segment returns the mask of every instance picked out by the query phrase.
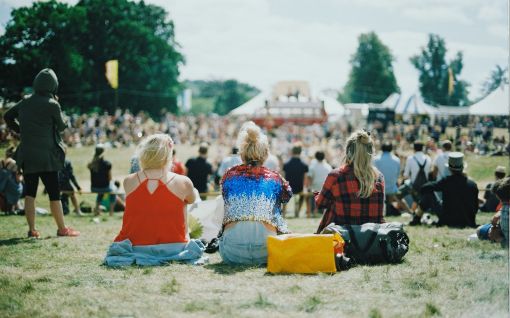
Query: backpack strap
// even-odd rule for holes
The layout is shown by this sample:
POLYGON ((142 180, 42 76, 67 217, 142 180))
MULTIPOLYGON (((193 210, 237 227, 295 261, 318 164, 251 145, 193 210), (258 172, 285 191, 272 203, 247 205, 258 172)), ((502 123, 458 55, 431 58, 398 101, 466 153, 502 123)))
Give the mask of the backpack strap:
POLYGON ((377 235, 377 231, 372 232, 365 247, 363 248, 360 247, 354 232, 351 225, 345 225, 349 233, 350 239, 353 245, 353 246, 358 252, 365 253, 369 250, 375 241, 377 235))
POLYGON ((423 170, 427 162, 427 158, 426 157, 423 163, 424 164, 420 164, 416 157, 414 155, 413 158, 416 162, 418 164, 420 171, 422 168, 423 170))

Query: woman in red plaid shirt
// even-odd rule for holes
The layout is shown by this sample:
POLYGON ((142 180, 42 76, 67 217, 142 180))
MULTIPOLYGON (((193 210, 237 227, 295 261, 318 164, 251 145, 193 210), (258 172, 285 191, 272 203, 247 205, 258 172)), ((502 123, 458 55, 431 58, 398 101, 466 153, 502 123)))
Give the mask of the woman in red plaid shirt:
POLYGON ((329 223, 334 223, 340 225, 348 224, 355 225, 372 222, 375 223, 384 223, 383 211, 384 199, 384 180, 383 175, 372 165, 373 143, 370 133, 364 130, 358 130, 351 135, 347 141, 346 152, 343 164, 338 168, 330 172, 325 182, 321 191, 316 197, 316 203, 319 208, 325 208, 326 210, 317 231, 319 234, 329 223))

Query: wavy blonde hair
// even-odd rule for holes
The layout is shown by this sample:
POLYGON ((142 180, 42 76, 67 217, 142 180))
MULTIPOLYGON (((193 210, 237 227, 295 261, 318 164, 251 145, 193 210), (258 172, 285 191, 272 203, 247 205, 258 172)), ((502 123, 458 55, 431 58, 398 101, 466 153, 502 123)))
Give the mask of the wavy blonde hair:
POLYGON ((148 137, 142 141, 139 145, 137 150, 141 168, 144 169, 154 169, 165 168, 169 166, 171 162, 172 158, 173 145, 173 141, 169 135, 160 133, 158 133, 148 137))
POLYGON ((237 145, 239 149, 241 158, 244 163, 248 163, 255 162, 259 164, 263 164, 268 157, 269 149, 269 145, 267 137, 255 123, 250 121, 243 124, 240 130, 237 141, 237 145))
POLYGON ((377 169, 372 164, 372 156, 374 147, 373 142, 368 132, 364 130, 359 130, 350 135, 347 141, 346 152, 344 159, 345 164, 353 166, 354 174, 360 185, 360 189, 357 195, 362 198, 368 198, 372 193, 374 189, 374 186, 378 173, 377 169))

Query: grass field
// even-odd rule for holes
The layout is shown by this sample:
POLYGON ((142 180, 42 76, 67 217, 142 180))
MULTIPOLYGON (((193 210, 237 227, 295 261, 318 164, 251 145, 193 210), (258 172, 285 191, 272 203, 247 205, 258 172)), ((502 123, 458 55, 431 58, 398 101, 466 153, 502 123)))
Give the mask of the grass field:
MULTIPOLYGON (((218 254, 211 255, 208 265, 196 267, 178 264, 153 268, 132 267, 124 269, 111 269, 100 266, 106 249, 121 227, 121 213, 112 218, 103 217, 98 225, 89 217, 66 217, 67 223, 83 232, 79 238, 55 238, 56 228, 51 217, 38 217, 36 223, 43 236, 41 240, 25 240, 26 228, 25 218, 17 216, 0 216, 0 317, 203 317, 207 316, 278 317, 434 317, 508 317, 508 254, 497 245, 481 241, 468 242, 466 237, 474 231, 443 228, 407 227, 412 246, 401 265, 361 266, 333 275, 268 275, 265 268, 247 267, 231 267, 222 264, 218 254)), ((479 186, 492 179, 492 172, 496 164, 508 164, 507 158, 468 157, 470 175, 476 176, 479 186)), ((85 189, 89 175, 84 167, 90 159, 92 150, 88 148, 70 149, 69 156, 85 189)), ((114 163, 114 175, 121 176, 126 174, 133 149, 111 150, 106 156, 114 163)), ((319 219, 289 219, 289 227, 296 232, 309 233, 316 229, 319 219)), ((182 148, 177 151, 182 160, 196 153, 196 149, 182 148)), ((478 214, 478 223, 488 222, 492 214, 478 214)), ((39 195, 38 206, 48 207, 46 199, 39 195)))

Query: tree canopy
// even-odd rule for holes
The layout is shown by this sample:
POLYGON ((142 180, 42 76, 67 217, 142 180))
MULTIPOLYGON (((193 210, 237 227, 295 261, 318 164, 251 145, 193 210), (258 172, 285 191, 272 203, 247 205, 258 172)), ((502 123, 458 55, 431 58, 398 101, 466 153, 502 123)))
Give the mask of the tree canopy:
POLYGON ((503 84, 508 84, 508 69, 500 66, 496 65, 492 71, 487 79, 483 82, 481 91, 482 93, 482 98, 486 96, 499 87, 503 84))
POLYGON ((400 91, 396 81, 393 70, 393 64, 394 59, 388 47, 381 42, 375 32, 369 32, 371 33, 361 34, 358 39, 359 43, 358 48, 350 60, 351 68, 348 81, 340 97, 342 102, 347 103, 347 102, 362 103, 367 102, 380 103, 392 93, 400 91))
POLYGON ((52 0, 46 2, 35 2, 29 7, 21 7, 11 12, 11 18, 6 26, 4 35, 0 37, 0 71, 3 75, 0 79, 1 95, 8 100, 18 100, 24 88, 31 86, 34 77, 40 69, 47 67, 53 68, 59 78, 59 97, 63 107, 71 107, 81 111, 86 111, 96 106, 112 112, 114 105, 114 92, 110 87, 105 77, 105 62, 114 58, 119 60, 119 106, 133 111, 144 110, 155 115, 164 109, 176 112, 176 97, 181 86, 178 81, 179 67, 185 61, 174 38, 174 25, 163 8, 145 3, 125 0, 81 0, 74 7, 52 0))
POLYGON ((422 48, 420 53, 410 58, 410 60, 419 73, 420 92, 425 102, 434 105, 440 105, 463 106, 469 104, 468 95, 468 91, 469 83, 458 78, 463 68, 463 57, 462 52, 457 52, 454 59, 448 62, 446 60, 446 48, 445 41, 438 35, 430 34, 428 44, 422 48), (453 90, 450 89, 450 81, 453 81, 453 90))
POLYGON ((247 101, 260 92, 257 88, 245 83, 232 79, 227 80, 217 80, 203 81, 205 80, 188 81, 184 84, 188 87, 192 89, 192 113, 206 113, 213 112, 222 115, 226 114, 235 108, 247 101))

